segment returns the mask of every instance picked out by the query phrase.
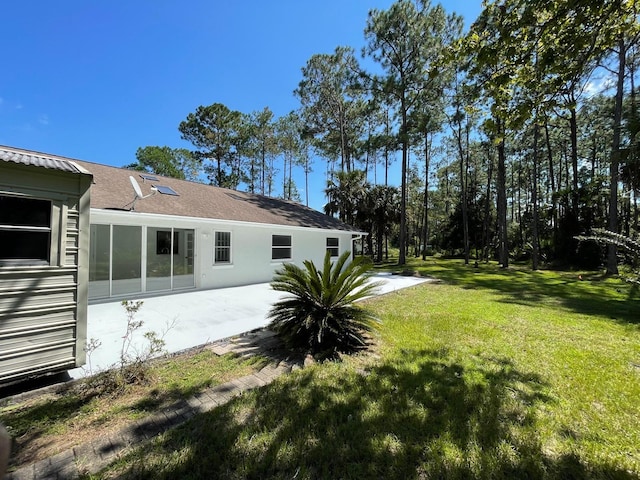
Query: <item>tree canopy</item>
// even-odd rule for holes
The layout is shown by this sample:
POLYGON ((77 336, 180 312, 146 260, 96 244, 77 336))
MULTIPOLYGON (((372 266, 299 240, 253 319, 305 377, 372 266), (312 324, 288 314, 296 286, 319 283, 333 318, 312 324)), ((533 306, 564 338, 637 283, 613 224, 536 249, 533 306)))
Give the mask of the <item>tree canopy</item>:
POLYGON ((616 273, 616 249, 587 254, 574 238, 600 228, 623 234, 636 234, 640 217, 637 201, 640 184, 639 116, 637 107, 638 13, 634 0, 571 1, 559 0, 489 0, 464 34, 462 18, 424 0, 398 0, 385 10, 372 9, 363 25, 363 46, 359 59, 354 46, 338 46, 330 53, 314 53, 302 67, 300 79, 294 93, 300 108, 277 117, 268 106, 245 114, 218 103, 198 107, 178 125, 182 138, 193 145, 193 150, 152 147, 140 148, 131 167, 183 178, 289 199, 308 198, 312 159, 317 163, 316 174, 325 173, 326 212, 370 233, 363 250, 380 261, 390 245, 399 249, 400 264, 412 252, 417 255, 436 250, 478 261, 495 258, 506 268, 512 260, 528 259, 536 269, 540 263, 581 264, 606 263, 609 272, 616 273), (295 182, 304 173, 304 188, 295 182), (397 185, 390 184, 390 178, 400 178, 397 185))

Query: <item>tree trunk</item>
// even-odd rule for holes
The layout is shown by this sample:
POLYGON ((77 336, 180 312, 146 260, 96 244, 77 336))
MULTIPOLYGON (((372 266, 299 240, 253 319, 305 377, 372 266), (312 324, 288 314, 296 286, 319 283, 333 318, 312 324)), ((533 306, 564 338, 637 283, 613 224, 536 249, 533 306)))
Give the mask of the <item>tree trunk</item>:
MULTIPOLYGON (((468 217, 467 186, 465 160, 467 156, 463 147, 462 140, 462 121, 460 112, 456 112, 456 124, 457 129, 456 136, 458 148, 459 160, 460 190, 461 188, 461 208, 463 228, 463 238, 464 260, 465 265, 469 265, 469 240, 468 217)), ((466 146, 468 154, 468 143, 466 146)))
POLYGON ((506 186, 505 148, 504 137, 504 127, 501 120, 497 118, 498 134, 500 139, 497 145, 498 157, 497 180, 497 209, 499 234, 498 238, 499 248, 499 262, 502 268, 508 268, 509 264, 508 234, 507 229, 507 209, 506 186))
MULTIPOLYGON (((622 114, 626 53, 626 48, 624 34, 621 33, 618 41, 619 49, 618 55, 619 65, 615 100, 613 128, 613 135, 611 152, 610 175, 610 189, 608 230, 618 234, 618 192, 620 143, 622 123, 622 114)), ((617 259, 617 250, 615 245, 609 243, 608 247, 607 264, 606 274, 618 274, 617 259)))
POLYGON ((283 183, 282 198, 286 200, 287 184, 287 155, 286 152, 283 156, 283 183))
POLYGON ((383 253, 384 239, 384 228, 380 224, 376 230, 376 262, 382 262, 383 253))
POLYGON ((538 131, 539 127, 537 121, 537 117, 536 115, 534 128, 533 149, 532 196, 532 206, 533 210, 532 221, 532 242, 533 246, 532 257, 532 270, 538 270, 539 254, 539 244, 538 221, 538 131))
POLYGON ((518 238, 521 248, 524 241, 524 237, 522 215, 522 191, 521 187, 523 182, 522 181, 522 160, 518 159, 517 189, 517 196, 516 194, 517 202, 517 212, 516 219, 518 226, 519 238, 518 238))
POLYGON ((545 126, 544 124, 546 145, 549 165, 549 174, 551 190, 551 215, 553 231, 553 240, 554 249, 557 245, 558 241, 558 221, 556 197, 556 187, 553 160, 553 155, 550 141, 548 123, 548 119, 545 117, 545 126))
POLYGON ((487 180, 485 198, 483 228, 483 257, 486 263, 489 259, 489 228, 491 197, 491 187, 493 168, 493 159, 488 145, 487 148, 487 161, 488 165, 487 180))
POLYGON ((464 251, 465 265, 469 265, 470 249, 469 229, 468 210, 469 206, 468 201, 468 176, 469 154, 469 129, 467 124, 466 133, 466 144, 465 146, 466 150, 464 155, 461 159, 461 177, 462 195, 463 235, 464 251))
POLYGON ((572 204, 572 213, 577 223, 579 214, 578 202, 579 204, 578 177, 578 155, 577 132, 577 127, 576 106, 574 96, 572 91, 570 102, 570 134, 571 150, 572 182, 572 190, 571 194, 572 204))
POLYGON ((634 230, 638 230, 638 222, 640 215, 637 198, 634 192, 633 197, 633 224, 632 226, 634 230))
POLYGON ((308 147, 305 147, 305 188, 306 204, 307 208, 309 205, 309 180, 308 182, 310 170, 309 167, 309 158, 308 147))
POLYGON ((287 200, 291 200, 292 180, 292 172, 293 156, 289 161, 289 174, 288 187, 287 200))
POLYGON ((406 237, 406 217, 407 183, 408 148, 407 130, 407 111, 405 103, 404 95, 401 103, 402 117, 401 131, 402 153, 401 184, 400 226, 399 239, 399 256, 398 265, 406 265, 406 248, 407 244, 406 237))
POLYGON ((341 152, 341 171, 345 171, 346 166, 346 171, 350 171, 350 167, 347 150, 345 128, 345 123, 343 113, 342 105, 339 105, 339 115, 340 130, 341 152))
POLYGON ((390 135, 389 114, 388 110, 386 110, 385 114, 385 138, 384 147, 385 169, 385 181, 384 185, 388 187, 389 158, 389 149, 388 140, 390 135))
POLYGON ((426 260, 428 240, 429 231, 428 226, 428 214, 429 192, 429 177, 430 155, 430 144, 427 131, 425 133, 424 143, 425 155, 425 180, 424 203, 424 213, 422 239, 423 237, 422 254, 422 261, 426 260))

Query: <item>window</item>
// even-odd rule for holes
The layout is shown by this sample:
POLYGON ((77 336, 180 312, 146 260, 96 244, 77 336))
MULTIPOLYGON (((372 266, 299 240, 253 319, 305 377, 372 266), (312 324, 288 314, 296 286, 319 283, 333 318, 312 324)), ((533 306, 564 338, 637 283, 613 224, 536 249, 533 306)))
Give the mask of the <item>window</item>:
POLYGON ((215 244, 214 263, 218 264, 221 263, 231 263, 231 232, 215 232, 215 244))
POLYGON ((287 235, 272 235, 272 260, 278 260, 289 259, 292 257, 291 252, 291 236, 287 235))
POLYGON ((48 265, 50 261, 52 204, 50 201, 37 199, 0 195, 0 246, 0 265, 48 265))
POLYGON ((331 257, 335 257, 339 256, 339 239, 336 237, 327 237, 326 242, 326 250, 331 253, 330 254, 331 257))

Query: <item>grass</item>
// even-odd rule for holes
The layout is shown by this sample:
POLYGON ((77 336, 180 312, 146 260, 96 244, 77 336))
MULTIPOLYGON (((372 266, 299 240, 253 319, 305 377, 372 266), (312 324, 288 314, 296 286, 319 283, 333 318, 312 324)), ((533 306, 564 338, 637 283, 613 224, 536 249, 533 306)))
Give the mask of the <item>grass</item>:
POLYGON ((640 478, 640 326, 637 315, 639 304, 628 284, 585 272, 532 272, 516 268, 501 270, 494 265, 464 267, 460 261, 412 260, 411 271, 444 280, 397 292, 366 302, 383 321, 374 352, 297 371, 167 432, 149 444, 136 449, 93 478, 186 479, 223 478, 559 478, 640 478))
POLYGON ((183 354, 151 363, 147 373, 147 381, 142 384, 131 384, 112 391, 109 378, 103 374, 81 381, 60 392, 40 395, 18 403, 10 403, 0 406, 0 421, 6 425, 14 440, 11 462, 12 466, 30 463, 83 443, 112 433, 133 420, 141 418, 204 389, 250 373, 265 363, 258 356, 248 361, 229 355, 219 357, 206 349, 195 353, 183 354))

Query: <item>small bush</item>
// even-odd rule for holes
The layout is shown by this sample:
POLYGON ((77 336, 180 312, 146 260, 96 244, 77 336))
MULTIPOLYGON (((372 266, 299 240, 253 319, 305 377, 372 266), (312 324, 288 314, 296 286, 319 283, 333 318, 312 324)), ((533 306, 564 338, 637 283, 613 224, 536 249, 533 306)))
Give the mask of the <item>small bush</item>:
POLYGON ((149 383, 150 366, 149 361, 153 358, 163 353, 165 345, 164 336, 173 326, 173 324, 167 326, 166 330, 160 335, 153 331, 143 333, 146 343, 140 351, 132 347, 134 333, 141 329, 145 322, 135 318, 142 305, 142 301, 123 300, 121 304, 125 310, 127 318, 126 330, 122 338, 119 363, 106 370, 94 375, 91 363, 91 354, 102 345, 99 340, 92 338, 85 348, 89 365, 88 372, 91 377, 86 381, 87 388, 100 394, 117 393, 123 392, 127 385, 135 384, 142 385, 149 383))
POLYGON ((332 263, 329 253, 325 256, 322 270, 318 270, 312 261, 304 261, 304 269, 292 264, 285 264, 282 269, 277 271, 271 286, 275 290, 292 294, 273 305, 269 313, 271 320, 271 328, 278 333, 289 348, 325 358, 334 356, 337 352, 352 352, 367 345, 364 333, 372 330, 374 323, 378 322, 377 317, 353 303, 374 293, 380 283, 369 282, 369 273, 373 265, 360 256, 349 263, 350 252, 345 252, 332 263))

